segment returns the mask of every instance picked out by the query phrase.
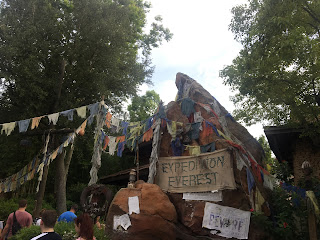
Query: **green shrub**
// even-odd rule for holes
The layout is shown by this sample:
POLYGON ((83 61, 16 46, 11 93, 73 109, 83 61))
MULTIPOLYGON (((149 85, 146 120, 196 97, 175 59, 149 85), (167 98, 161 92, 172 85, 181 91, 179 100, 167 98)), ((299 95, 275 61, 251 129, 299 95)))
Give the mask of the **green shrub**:
MULTIPOLYGON (((75 224, 71 223, 60 222, 55 225, 55 232, 56 232, 61 236, 63 240, 73 240, 76 238, 76 234, 74 225, 75 224)), ((21 229, 18 233, 11 238, 11 240, 28 240, 40 234, 41 232, 40 227, 38 226, 34 226, 34 225, 29 228, 25 228, 21 229)))
POLYGON ((17 201, 16 199, 12 199, 8 200, 0 199, 0 204, 1 208, 0 209, 0 219, 6 221, 10 213, 16 210, 18 206, 17 201))
MULTIPOLYGON (((63 240, 73 240, 76 238, 76 234, 75 230, 74 223, 70 223, 60 222, 55 225, 55 232, 56 232, 61 235, 63 240)), ((104 230, 105 229, 101 229, 101 230, 95 227, 94 228, 94 236, 95 236, 97 240, 109 240, 109 238, 105 235, 104 230)))
POLYGON ((40 234, 41 232, 40 227, 38 226, 34 226, 34 225, 28 228, 23 228, 16 234, 9 239, 11 240, 28 240, 40 234))
POLYGON ((95 225, 94 230, 94 236, 95 236, 97 240, 109 240, 109 239, 106 235, 104 229, 98 229, 95 225))
POLYGON ((301 197, 294 193, 288 193, 278 186, 274 188, 274 191, 272 192, 270 204, 272 209, 272 216, 268 218, 263 213, 259 212, 253 212, 251 216, 251 223, 254 224, 269 234, 274 239, 280 239, 287 240, 291 239, 300 240, 305 240, 309 239, 307 223, 307 219, 308 215, 305 200, 301 198, 301 197))
MULTIPOLYGON (((61 236, 63 240, 72 240, 76 239, 76 233, 74 225, 74 223, 73 223, 60 222, 55 225, 55 232, 56 232, 61 236)), ((11 240, 28 240, 40 234, 41 232, 40 227, 38 226, 34 226, 34 225, 29 228, 22 228, 16 235, 12 236, 11 240)), ((97 240, 109 240, 109 238, 105 235, 104 230, 105 229, 99 229, 95 227, 94 230, 94 236, 95 236, 97 240)))
POLYGON ((55 232, 56 232, 61 236, 63 240, 74 240, 76 235, 75 226, 74 228, 74 223, 72 223, 60 222, 56 224, 54 230, 55 228, 55 232))

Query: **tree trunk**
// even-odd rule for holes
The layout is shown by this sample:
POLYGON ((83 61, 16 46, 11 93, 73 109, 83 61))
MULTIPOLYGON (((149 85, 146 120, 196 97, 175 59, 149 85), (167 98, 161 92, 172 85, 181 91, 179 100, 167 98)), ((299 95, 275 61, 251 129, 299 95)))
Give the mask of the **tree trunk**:
POLYGON ((67 210, 66 207, 66 193, 65 189, 66 189, 65 167, 64 160, 66 155, 66 151, 64 149, 63 152, 59 155, 55 161, 55 184, 56 204, 56 209, 59 215, 67 210))
POLYGON ((74 148, 74 144, 72 144, 66 155, 66 151, 64 151, 60 158, 56 160, 55 184, 55 189, 57 205, 56 203, 58 215, 66 211, 67 210, 66 203, 66 185, 68 172, 73 153, 74 148))
POLYGON ((69 151, 68 152, 67 159, 66 157, 65 164, 65 179, 67 180, 68 173, 70 164, 72 157, 74 149, 74 142, 71 146, 69 151))
MULTIPOLYGON (((42 204, 45 192, 47 178, 49 166, 48 167, 47 165, 43 167, 43 172, 42 179, 40 183, 39 190, 36 196, 36 202, 35 207, 33 212, 33 216, 35 217, 39 217, 40 212, 42 208, 42 204)), ((54 149, 54 134, 52 137, 50 142, 50 137, 48 140, 47 138, 50 136, 48 135, 46 139, 45 141, 47 142, 48 141, 48 145, 46 146, 47 143, 45 143, 45 153, 43 154, 47 154, 51 149, 54 149)), ((49 134, 51 133, 47 133, 49 134)))
MULTIPOLYGON (((43 174, 42 179, 37 196, 36 202, 36 206, 34 210, 34 216, 37 218, 42 208, 42 203, 45 192, 46 183, 47 179, 48 171, 48 166, 46 166, 45 165, 43 174)), ((60 100, 62 87, 64 78, 66 61, 63 58, 61 61, 59 80, 59 82, 57 88, 58 89, 57 93, 57 97, 52 109, 51 109, 54 114, 57 110, 59 103, 60 100)), ((62 158, 61 162, 65 162, 64 161, 65 154, 60 154, 57 158, 57 162, 62 158)), ((53 147, 49 149, 54 149, 55 145, 55 141, 51 141, 53 147)), ((50 129, 54 129, 54 126, 51 126, 50 129)), ((65 198, 64 202, 64 206, 65 204, 66 200, 65 198)), ((57 181, 57 177, 55 180, 57 181)), ((58 206, 58 202, 57 200, 57 204, 58 206)))

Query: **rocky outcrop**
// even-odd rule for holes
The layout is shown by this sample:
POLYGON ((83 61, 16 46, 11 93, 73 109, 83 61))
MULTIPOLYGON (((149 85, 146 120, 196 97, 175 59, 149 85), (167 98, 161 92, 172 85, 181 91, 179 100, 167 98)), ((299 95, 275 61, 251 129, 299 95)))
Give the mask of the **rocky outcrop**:
MULTIPOLYGON (((167 119, 162 119, 161 130, 160 157, 169 157, 174 156, 171 140, 180 140, 178 144, 193 146, 204 146, 208 144, 214 144, 216 150, 228 149, 231 153, 232 167, 236 188, 231 190, 219 189, 222 193, 222 201, 215 203, 221 205, 247 211, 254 207, 255 189, 252 189, 250 198, 248 190, 246 168, 237 167, 239 163, 237 157, 241 151, 249 154, 258 163, 262 165, 263 150, 259 143, 252 137, 244 127, 237 123, 219 102, 196 81, 184 74, 178 73, 176 77, 176 83, 178 90, 178 100, 169 103, 165 109, 167 119), (189 112, 182 106, 184 101, 194 104, 194 109, 197 114, 188 114, 189 116, 183 114, 189 112), (170 136, 166 122, 176 122, 175 128, 176 132, 170 136), (202 129, 194 135, 192 126, 197 125, 201 122, 202 129), (199 119, 195 124, 195 118, 199 119)), ((205 205, 205 201, 185 201, 181 193, 165 193, 156 185, 141 182, 137 182, 134 189, 121 189, 115 197, 110 207, 106 223, 106 229, 112 240, 122 240, 131 239, 135 240, 154 239, 176 240, 214 239, 226 239, 211 234, 210 230, 202 227, 205 205), (140 204, 140 214, 130 214, 131 225, 127 230, 113 230, 113 217, 128 213, 128 197, 138 196, 140 204)), ((249 239, 262 239, 266 236, 253 224, 249 231, 249 239)), ((173 145, 176 155, 189 156, 189 152, 184 147, 177 150, 177 146, 173 145)), ((255 179, 256 186, 266 200, 263 184, 255 179)), ((241 163, 250 169, 248 160, 241 163)), ((267 212, 267 210, 261 206, 262 211, 267 212)))
POLYGON ((177 214, 174 206, 170 201, 168 197, 157 185, 145 183, 141 181, 136 183, 136 188, 124 188, 119 191, 114 198, 110 206, 106 222, 106 231, 112 240, 124 240, 128 239, 133 240, 148 240, 152 239, 159 240, 172 240, 176 239, 175 224, 177 221, 177 214), (120 216, 129 212, 128 201, 128 197, 138 196, 139 200, 140 210, 140 214, 132 213, 130 216, 131 226, 126 230, 113 230, 113 224, 114 216, 120 216))
POLYGON ((253 136, 248 132, 246 128, 234 120, 225 108, 207 91, 198 83, 193 79, 186 75, 182 73, 177 73, 176 78, 176 85, 178 89, 178 96, 182 97, 186 97, 191 99, 196 102, 207 104, 214 110, 215 114, 201 110, 201 113, 207 121, 211 116, 216 122, 216 127, 219 128, 219 124, 226 132, 224 133, 234 141, 234 142, 239 143, 241 142, 244 146, 252 155, 259 164, 262 164, 262 161, 264 154, 263 150, 261 146, 253 136), (232 133, 231 137, 228 132, 232 133), (219 119, 218 121, 217 116, 219 119))

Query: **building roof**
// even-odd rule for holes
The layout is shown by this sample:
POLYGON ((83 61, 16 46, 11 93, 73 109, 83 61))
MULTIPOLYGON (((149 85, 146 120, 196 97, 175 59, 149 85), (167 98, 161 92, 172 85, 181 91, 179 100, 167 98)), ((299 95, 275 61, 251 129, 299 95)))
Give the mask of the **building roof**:
POLYGON ((266 126, 268 127, 264 127, 264 131, 269 143, 271 149, 275 155, 279 162, 284 160, 287 161, 291 164, 293 163, 293 155, 294 149, 293 149, 295 142, 301 133, 301 129, 292 128, 288 128, 283 126, 275 127, 277 126, 266 126))

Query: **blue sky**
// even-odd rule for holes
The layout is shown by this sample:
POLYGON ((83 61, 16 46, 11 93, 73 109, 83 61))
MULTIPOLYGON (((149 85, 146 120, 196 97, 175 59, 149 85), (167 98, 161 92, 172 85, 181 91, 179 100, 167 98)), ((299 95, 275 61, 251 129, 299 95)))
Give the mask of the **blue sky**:
MULTIPOLYGON (((175 79, 176 73, 181 72, 186 74, 197 81, 208 91, 231 113, 235 108, 229 98, 233 94, 228 87, 223 85, 222 80, 219 76, 219 70, 222 70, 224 66, 231 64, 241 48, 241 45, 235 41, 232 32, 227 29, 232 17, 231 8, 236 5, 246 3, 246 0, 151 0, 152 8, 147 19, 150 23, 155 15, 160 15, 163 17, 163 22, 164 26, 169 28, 174 35, 170 42, 165 42, 158 48, 153 50, 152 55, 155 71, 152 79, 154 86, 141 86, 141 93, 152 89, 159 93, 161 99, 166 103, 173 101, 176 95, 177 91, 175 84, 175 79)), ((258 124, 247 128, 250 133, 255 137, 259 137, 263 132, 262 125, 258 124)))

